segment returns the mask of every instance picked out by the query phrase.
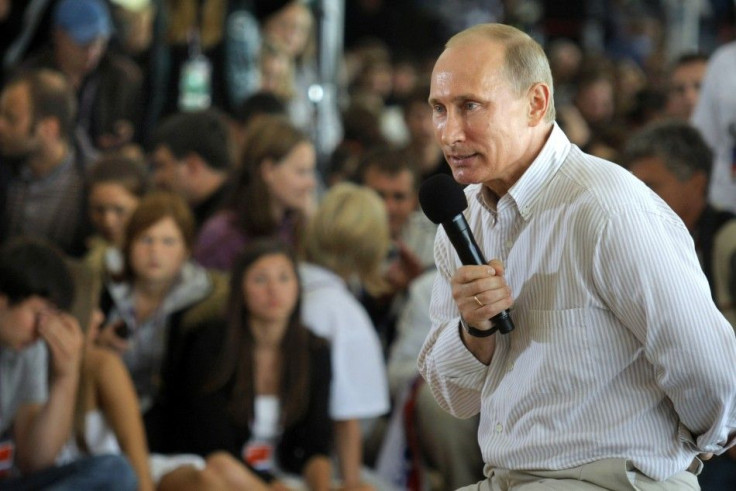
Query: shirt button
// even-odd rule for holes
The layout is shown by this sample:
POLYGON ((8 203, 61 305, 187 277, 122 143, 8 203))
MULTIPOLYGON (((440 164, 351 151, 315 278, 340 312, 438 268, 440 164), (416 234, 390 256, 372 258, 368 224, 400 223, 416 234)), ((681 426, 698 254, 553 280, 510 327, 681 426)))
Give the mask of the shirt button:
POLYGON ((508 248, 511 248, 513 244, 514 243, 510 240, 508 240, 505 242, 505 246, 508 248))
POLYGON ((497 423, 495 427, 495 429, 497 433, 501 433, 503 429, 502 425, 499 423, 497 423))
POLYGON ((514 363, 513 362, 509 362, 507 366, 507 372, 508 372, 512 371, 514 367, 514 363))

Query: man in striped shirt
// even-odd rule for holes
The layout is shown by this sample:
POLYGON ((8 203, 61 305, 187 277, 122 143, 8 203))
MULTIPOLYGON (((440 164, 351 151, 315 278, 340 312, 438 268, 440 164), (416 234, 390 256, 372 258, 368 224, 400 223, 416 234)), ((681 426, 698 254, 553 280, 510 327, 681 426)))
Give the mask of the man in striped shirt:
POLYGON ((571 143, 554 121, 552 77, 542 48, 527 35, 509 26, 484 23, 457 34, 447 44, 432 72, 430 100, 436 135, 456 180, 464 185, 469 204, 465 215, 480 247, 491 260, 487 266, 462 266, 444 231, 438 233, 434 248, 438 271, 430 312, 433 324, 417 363, 440 405, 461 419, 480 413, 479 438, 487 479, 466 489, 516 489, 635 489, 658 490, 699 489, 697 478, 702 458, 733 446, 736 429, 736 340, 732 328, 714 305, 687 229, 674 212, 639 180, 615 164, 587 155, 571 143), (509 335, 476 336, 493 327, 490 318, 509 307, 516 327, 509 335))

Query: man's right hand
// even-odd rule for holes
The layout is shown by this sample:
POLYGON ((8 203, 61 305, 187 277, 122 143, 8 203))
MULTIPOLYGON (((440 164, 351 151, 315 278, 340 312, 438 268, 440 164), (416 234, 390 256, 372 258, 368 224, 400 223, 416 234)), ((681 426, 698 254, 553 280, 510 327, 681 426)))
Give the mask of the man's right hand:
POLYGON ((504 272, 503 264, 498 260, 493 259, 488 265, 470 265, 460 267, 451 278, 452 294, 462 317, 469 325, 481 330, 486 330, 492 328, 491 318, 501 312, 511 307, 513 303, 511 291, 503 276, 504 272))
POLYGON ((57 379, 68 377, 78 377, 82 355, 83 339, 82 332, 76 319, 68 313, 50 310, 39 313, 38 330, 40 336, 46 343, 49 349, 53 376, 57 379))

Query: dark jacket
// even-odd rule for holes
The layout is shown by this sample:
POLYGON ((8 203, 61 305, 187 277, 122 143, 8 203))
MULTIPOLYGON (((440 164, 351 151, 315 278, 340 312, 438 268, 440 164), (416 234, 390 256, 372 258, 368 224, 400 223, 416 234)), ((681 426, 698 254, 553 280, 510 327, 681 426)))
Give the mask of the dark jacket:
MULTIPOLYGON (((175 359, 169 359, 168 376, 164 383, 167 391, 160 409, 162 417, 168 427, 165 436, 166 446, 157 451, 172 453, 194 453, 205 456, 214 451, 225 450, 240 459, 242 447, 251 437, 250 427, 237 424, 227 410, 233 380, 217 391, 202 390, 209 379, 221 353, 225 335, 225 325, 214 323, 209 326, 192 332, 184 339, 179 339, 180 345, 175 351, 175 359)), ((329 416, 329 390, 331 378, 331 368, 329 347, 326 341, 309 333, 310 375, 309 403, 306 413, 299 421, 284 429, 276 449, 276 455, 280 466, 286 471, 299 474, 309 459, 317 455, 330 456, 332 447, 332 422, 329 416)))
MULTIPOLYGON (((86 132, 95 148, 99 145, 98 138, 107 133, 115 133, 115 124, 120 120, 129 121, 136 130, 139 128, 143 112, 143 97, 142 90, 143 76, 140 68, 129 58, 120 54, 109 51, 104 54, 95 70, 86 77, 81 88, 77 92, 78 105, 77 122, 79 127, 86 132)), ((21 70, 41 68, 59 69, 51 49, 47 49, 33 55, 21 66, 21 70)))

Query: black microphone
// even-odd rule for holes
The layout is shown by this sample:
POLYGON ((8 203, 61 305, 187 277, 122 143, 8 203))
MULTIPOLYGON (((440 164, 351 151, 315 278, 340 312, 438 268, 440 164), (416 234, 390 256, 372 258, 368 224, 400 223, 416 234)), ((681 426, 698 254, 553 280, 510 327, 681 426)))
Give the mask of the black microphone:
MULTIPOLYGON (((463 213, 468 205, 466 197, 462 188, 453 178, 446 174, 437 174, 426 179, 422 184, 419 191, 419 201, 425 215, 436 224, 441 224, 457 253, 463 265, 486 265, 487 262, 476 242, 463 213)), ((493 326, 492 330, 498 330, 505 335, 514 329, 514 324, 507 309, 492 317, 493 326)))

